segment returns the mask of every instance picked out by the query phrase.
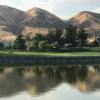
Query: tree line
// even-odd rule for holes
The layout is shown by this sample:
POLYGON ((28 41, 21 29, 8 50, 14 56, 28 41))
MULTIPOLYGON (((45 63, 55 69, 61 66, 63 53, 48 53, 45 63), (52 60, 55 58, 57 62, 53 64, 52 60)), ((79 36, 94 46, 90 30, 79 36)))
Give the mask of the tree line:
MULTIPOLYGON (((23 50, 56 50, 65 49, 71 47, 82 47, 80 48, 87 46, 87 40, 88 36, 86 32, 83 28, 77 28, 76 26, 70 25, 69 26, 64 29, 65 30, 59 29, 49 29, 48 34, 46 35, 40 34, 42 33, 37 33, 35 36, 31 37, 30 36, 24 37, 22 35, 18 35, 14 43, 13 47, 14 49, 23 50)), ((96 43, 95 41, 94 45, 98 45, 97 41, 96 43)))
MULTIPOLYGON (((66 27, 64 30, 60 29, 49 29, 48 34, 46 35, 41 34, 41 33, 36 34, 34 37, 30 37, 28 36, 25 38, 24 39, 22 35, 20 35, 18 36, 15 41, 14 46, 15 49, 20 49, 35 50, 59 50, 64 48, 65 49, 69 47, 82 47, 80 48, 87 46, 87 40, 88 36, 86 32, 83 28, 78 28, 75 26, 69 25, 71 26, 66 27)), ((94 45, 98 45, 97 41, 95 44, 94 42, 94 45)))

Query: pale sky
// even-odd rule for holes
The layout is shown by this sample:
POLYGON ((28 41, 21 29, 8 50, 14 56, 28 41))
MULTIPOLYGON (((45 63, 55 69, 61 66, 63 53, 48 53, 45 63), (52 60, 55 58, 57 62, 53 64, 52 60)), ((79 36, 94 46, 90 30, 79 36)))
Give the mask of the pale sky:
POLYGON ((100 13, 100 0, 0 0, 0 4, 3 5, 5 5, 10 6, 21 10, 25 10, 24 11, 34 7, 37 7, 42 8, 53 13, 54 14, 60 17, 60 18, 67 19, 70 17, 71 17, 76 14, 82 11, 91 11, 100 13))

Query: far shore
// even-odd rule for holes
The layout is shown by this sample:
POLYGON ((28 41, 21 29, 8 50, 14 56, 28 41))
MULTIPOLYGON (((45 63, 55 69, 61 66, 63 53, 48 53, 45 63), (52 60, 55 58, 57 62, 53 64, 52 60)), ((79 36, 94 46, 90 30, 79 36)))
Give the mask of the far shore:
POLYGON ((38 51, 34 50, 36 51, 30 51, 20 50, 6 49, 0 50, 0 56, 35 56, 48 57, 48 56, 51 57, 81 57, 82 56, 87 57, 100 56, 100 47, 86 47, 82 48, 71 48, 64 50, 48 51, 36 50, 38 51))
POLYGON ((39 52, 33 51, 24 51, 8 50, 0 50, 0 66, 26 66, 41 65, 63 65, 70 64, 68 65, 75 64, 73 65, 78 64, 100 64, 100 55, 99 48, 93 48, 89 51, 81 51, 79 52, 75 51, 71 52, 73 51, 63 52, 41 52, 37 51, 39 52))

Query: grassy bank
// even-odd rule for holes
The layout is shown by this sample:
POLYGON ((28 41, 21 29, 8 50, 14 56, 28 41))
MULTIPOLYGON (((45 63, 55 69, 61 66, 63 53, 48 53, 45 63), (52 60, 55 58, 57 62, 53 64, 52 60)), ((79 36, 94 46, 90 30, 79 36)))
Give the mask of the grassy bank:
POLYGON ((69 50, 71 49, 66 50, 66 53, 65 51, 63 52, 39 52, 33 51, 27 52, 29 51, 24 51, 10 50, 0 50, 0 56, 65 56, 63 57, 70 56, 100 56, 100 48, 99 47, 97 48, 85 48, 79 49, 81 48, 76 48, 69 50))
POLYGON ((63 65, 70 64, 68 65, 72 64, 70 65, 74 64, 72 65, 79 64, 100 64, 100 49, 98 48, 85 48, 81 49, 81 52, 80 49, 76 48, 77 49, 73 49, 73 51, 68 50, 63 52, 41 52, 29 51, 31 52, 24 51, 8 50, 0 50, 0 66, 26 66, 41 65, 63 65))

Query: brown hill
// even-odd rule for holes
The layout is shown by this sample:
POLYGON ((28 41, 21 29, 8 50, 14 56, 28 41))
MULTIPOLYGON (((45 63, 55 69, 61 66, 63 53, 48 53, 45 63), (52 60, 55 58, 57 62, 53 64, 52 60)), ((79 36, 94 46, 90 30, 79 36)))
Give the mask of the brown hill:
POLYGON ((15 34, 16 36, 19 32, 21 28, 19 27, 21 27, 20 22, 22 20, 24 13, 24 12, 11 7, 5 6, 0 5, 0 41, 2 41, 10 43, 10 42, 14 41, 15 37, 16 38, 15 34))
POLYGON ((6 31, 4 32, 8 31, 6 32, 11 32, 15 34, 17 34, 19 32, 20 24, 19 24, 23 17, 24 13, 24 12, 11 7, 5 6, 1 6, 0 4, 0 26, 1 30, 0 31, 6 31), (3 29, 2 27, 3 25, 3 29))
POLYGON ((91 34, 95 34, 100 35, 100 14, 95 13, 86 11, 80 13, 74 17, 66 21, 66 24, 63 20, 52 14, 51 13, 39 8, 33 8, 25 12, 23 11, 18 10, 14 8, 6 6, 1 6, 0 4, 0 40, 14 40, 15 36, 19 34, 23 34, 25 36, 32 34, 33 36, 36 33, 42 33, 47 34, 49 28, 63 28, 67 26, 68 24, 72 24, 77 26, 78 27, 82 27, 86 29, 87 33, 91 34), (13 38, 9 38, 10 35, 13 38))
POLYGON ((74 25, 76 25, 78 27, 82 27, 86 29, 87 33, 91 34, 95 34, 100 35, 100 14, 87 11, 83 11, 85 12, 81 12, 77 15, 73 17, 69 20, 66 22, 74 25))
POLYGON ((7 37, 9 36, 14 37, 12 36, 13 34, 15 38, 15 35, 22 34, 25 36, 29 35, 30 34, 34 35, 36 33, 40 33, 38 32, 42 33, 47 34, 49 28, 63 28, 65 27, 65 23, 61 19, 54 15, 42 9, 38 8, 33 8, 27 11, 28 12, 21 11, 11 7, 5 6, 1 6, 0 4, 0 34, 4 34, 2 35, 0 35, 0 38, 2 38, 2 40, 6 40, 10 39, 10 40, 12 39, 7 37))
POLYGON ((61 28, 65 27, 65 24, 61 19, 54 15, 42 9, 38 8, 34 7, 36 8, 33 8, 27 11, 25 17, 25 18, 22 23, 25 25, 27 25, 33 27, 49 28, 61 28))

